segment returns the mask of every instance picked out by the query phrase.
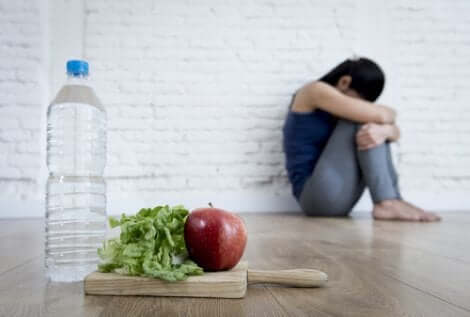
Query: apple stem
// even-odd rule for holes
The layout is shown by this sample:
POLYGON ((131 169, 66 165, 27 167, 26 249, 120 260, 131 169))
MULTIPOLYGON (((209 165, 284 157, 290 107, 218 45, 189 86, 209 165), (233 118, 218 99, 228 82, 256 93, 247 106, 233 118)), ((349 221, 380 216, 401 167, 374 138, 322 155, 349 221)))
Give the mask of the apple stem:
POLYGON ((214 208, 212 203, 210 202, 207 204, 212 208, 214 208))

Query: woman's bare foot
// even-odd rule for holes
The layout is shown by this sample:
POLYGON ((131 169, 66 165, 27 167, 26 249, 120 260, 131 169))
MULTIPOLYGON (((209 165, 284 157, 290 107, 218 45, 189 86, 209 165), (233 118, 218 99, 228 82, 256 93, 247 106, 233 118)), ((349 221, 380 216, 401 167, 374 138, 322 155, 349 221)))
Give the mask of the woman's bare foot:
POLYGON ((373 214, 374 219, 381 220, 387 220, 410 221, 422 221, 424 222, 439 221, 441 218, 437 215, 433 213, 424 211, 424 210, 404 201, 400 200, 386 200, 381 202, 374 205, 373 214))
POLYGON ((404 201, 402 201, 403 203, 416 210, 422 214, 423 220, 421 221, 426 221, 430 222, 435 221, 440 221, 441 219, 441 217, 435 213, 426 211, 408 202, 404 201))

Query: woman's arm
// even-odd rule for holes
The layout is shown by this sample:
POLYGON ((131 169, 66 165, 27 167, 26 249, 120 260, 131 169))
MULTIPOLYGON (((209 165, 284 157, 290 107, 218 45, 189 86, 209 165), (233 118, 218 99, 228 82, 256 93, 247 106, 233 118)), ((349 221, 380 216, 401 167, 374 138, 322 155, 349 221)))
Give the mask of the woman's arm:
POLYGON ((387 140, 392 142, 398 140, 400 136, 400 132, 397 126, 393 124, 381 124, 369 123, 362 126, 359 130, 356 135, 356 143, 359 150, 366 150, 382 144, 387 140))
POLYGON ((400 137, 400 131, 397 125, 393 124, 385 124, 383 128, 384 128, 386 137, 387 140, 393 142, 397 141, 400 137))
POLYGON ((313 103, 312 104, 313 109, 320 109, 342 118, 361 123, 366 123, 370 122, 382 124, 393 123, 395 120, 396 114, 394 110, 388 107, 379 105, 363 100, 347 96, 328 84, 321 82, 314 82, 305 87, 313 103))

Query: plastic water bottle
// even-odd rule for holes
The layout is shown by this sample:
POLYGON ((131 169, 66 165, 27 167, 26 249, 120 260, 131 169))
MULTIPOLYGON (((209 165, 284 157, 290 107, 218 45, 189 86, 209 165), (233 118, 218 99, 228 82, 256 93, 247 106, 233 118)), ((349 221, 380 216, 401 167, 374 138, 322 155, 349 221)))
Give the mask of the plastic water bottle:
POLYGON ((106 112, 88 81, 88 63, 80 60, 67 61, 67 71, 68 79, 48 108, 47 119, 47 163, 49 171, 46 193, 46 220, 45 263, 47 276, 53 281, 80 281, 89 273, 96 270, 98 260, 97 251, 105 237, 106 225, 106 187, 103 175, 106 159, 106 112))

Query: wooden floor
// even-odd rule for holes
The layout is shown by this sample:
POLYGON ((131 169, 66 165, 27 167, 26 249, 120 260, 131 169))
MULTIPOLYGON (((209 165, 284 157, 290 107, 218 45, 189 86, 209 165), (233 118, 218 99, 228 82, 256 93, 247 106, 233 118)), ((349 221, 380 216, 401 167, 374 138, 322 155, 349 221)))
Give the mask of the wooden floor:
POLYGON ((252 268, 270 269, 303 267, 321 269, 329 274, 328 287, 319 289, 302 289, 261 286, 250 287, 244 299, 214 299, 84 296, 82 283, 63 284, 47 283, 43 273, 43 231, 42 220, 0 220, 0 316, 113 316, 350 316, 470 316, 470 214, 445 213, 443 222, 430 224, 411 223, 374 222, 366 214, 347 219, 321 219, 307 218, 299 214, 244 214, 249 233, 248 246, 244 257, 252 268))

